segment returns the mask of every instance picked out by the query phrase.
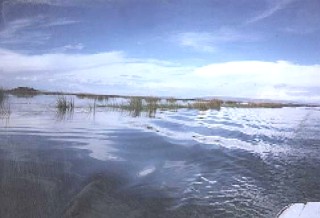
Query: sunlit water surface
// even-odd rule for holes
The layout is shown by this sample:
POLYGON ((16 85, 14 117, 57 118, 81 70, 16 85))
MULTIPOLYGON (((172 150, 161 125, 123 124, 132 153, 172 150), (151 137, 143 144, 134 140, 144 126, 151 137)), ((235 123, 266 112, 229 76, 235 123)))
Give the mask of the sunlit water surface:
MULTIPOLYGON (((82 189, 96 178, 117 181, 112 191, 142 202, 139 206, 129 206, 125 208, 137 208, 150 207, 144 216, 164 217, 214 217, 273 217, 287 204, 297 202, 320 201, 320 108, 247 109, 243 108, 223 108, 219 111, 215 110, 202 111, 182 109, 175 111, 159 111, 153 119, 146 116, 132 117, 126 112, 97 108, 94 112, 87 107, 91 101, 75 99, 78 106, 72 114, 59 115, 54 108, 55 96, 37 96, 33 98, 10 98, 11 110, 11 117, 2 117, 0 123, 1 193, 1 217, 35 216, 60 217, 76 207, 73 203, 75 198, 85 198, 81 195, 82 189), (159 202, 152 206, 145 204, 150 200, 159 202), (44 199, 43 206, 36 206, 44 199)), ((126 204, 126 198, 115 199, 122 204, 126 204)), ((135 218, 144 214, 137 212, 135 218)), ((96 211, 94 216, 103 216, 96 211)), ((100 198, 95 197, 95 205, 100 198)), ((107 190, 102 195, 109 195, 107 190)))

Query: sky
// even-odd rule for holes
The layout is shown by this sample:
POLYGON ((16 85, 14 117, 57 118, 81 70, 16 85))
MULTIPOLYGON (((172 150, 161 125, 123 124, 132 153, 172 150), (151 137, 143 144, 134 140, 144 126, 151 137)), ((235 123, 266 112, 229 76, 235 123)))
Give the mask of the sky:
POLYGON ((0 0, 0 87, 9 88, 20 86, 29 86, 42 90, 134 95, 188 97, 222 96, 297 101, 320 102, 320 0, 67 0, 0 0))

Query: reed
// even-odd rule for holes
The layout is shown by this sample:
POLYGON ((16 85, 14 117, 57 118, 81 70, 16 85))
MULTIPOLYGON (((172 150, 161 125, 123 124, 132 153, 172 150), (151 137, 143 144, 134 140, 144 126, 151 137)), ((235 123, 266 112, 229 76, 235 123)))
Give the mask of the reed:
POLYGON ((5 117, 9 117, 11 113, 11 108, 10 104, 8 100, 8 95, 4 89, 2 88, 0 88, 0 114, 1 118, 5 117))
POLYGON ((62 120, 71 119, 73 115, 75 106, 73 98, 67 99, 66 96, 58 96, 56 100, 56 106, 57 110, 56 119, 58 120, 62 120))
POLYGON ((209 100, 207 101, 203 100, 199 100, 193 103, 189 103, 187 108, 196 109, 203 111, 211 109, 220 110, 221 108, 222 101, 214 99, 213 100, 209 100))
POLYGON ((2 88, 0 88, 0 105, 2 105, 5 100, 7 96, 4 89, 2 88))
POLYGON ((149 118, 150 117, 154 117, 158 108, 159 108, 159 103, 161 100, 160 98, 154 97, 149 97, 144 99, 146 103, 146 109, 148 113, 149 118))
POLYGON ((74 110, 74 106, 75 107, 73 98, 69 99, 69 100, 64 96, 58 96, 56 102, 56 108, 60 111, 65 111, 65 112, 74 110))
POLYGON ((140 116, 141 112, 143 111, 143 107, 142 98, 138 97, 133 97, 129 99, 128 111, 129 110, 131 114, 131 115, 135 117, 140 116))
POLYGON ((243 108, 275 108, 290 107, 294 107, 299 106, 301 105, 293 104, 275 103, 268 103, 264 102, 260 103, 252 102, 247 103, 235 102, 226 102, 222 105, 225 107, 243 108))
POLYGON ((168 98, 167 97, 166 101, 171 104, 173 104, 177 102, 177 99, 176 99, 172 97, 168 98))

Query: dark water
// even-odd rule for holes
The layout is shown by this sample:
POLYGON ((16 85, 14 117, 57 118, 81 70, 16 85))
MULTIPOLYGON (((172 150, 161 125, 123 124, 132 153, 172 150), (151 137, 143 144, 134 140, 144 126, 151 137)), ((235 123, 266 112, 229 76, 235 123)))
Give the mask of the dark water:
POLYGON ((85 107, 91 102, 77 100, 75 105, 83 105, 71 114, 59 115, 54 108, 55 98, 48 96, 39 96, 29 99, 11 97, 11 117, 1 117, 0 125, 0 217, 275 217, 282 207, 295 202, 320 201, 320 108, 245 109, 223 108, 219 111, 212 110, 203 112, 192 110, 165 111, 157 113, 155 118, 141 117, 130 117, 127 113, 98 108, 94 113, 85 107))

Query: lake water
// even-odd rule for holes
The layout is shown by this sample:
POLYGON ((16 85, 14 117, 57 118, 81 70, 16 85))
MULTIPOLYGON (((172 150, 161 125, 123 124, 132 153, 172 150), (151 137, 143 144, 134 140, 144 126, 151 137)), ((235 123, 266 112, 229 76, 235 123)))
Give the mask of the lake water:
POLYGON ((36 96, 32 98, 18 98, 10 96, 11 116, 0 117, 0 217, 274 217, 284 206, 295 202, 320 201, 320 108, 290 108, 270 109, 226 108, 204 111, 181 109, 174 111, 158 111, 153 119, 146 116, 132 117, 128 112, 97 108, 94 112, 87 107, 93 100, 75 99, 76 108, 73 113, 59 114, 54 107, 56 96, 36 96))

